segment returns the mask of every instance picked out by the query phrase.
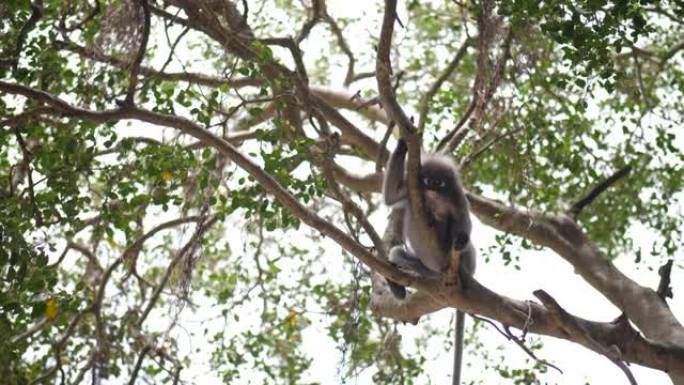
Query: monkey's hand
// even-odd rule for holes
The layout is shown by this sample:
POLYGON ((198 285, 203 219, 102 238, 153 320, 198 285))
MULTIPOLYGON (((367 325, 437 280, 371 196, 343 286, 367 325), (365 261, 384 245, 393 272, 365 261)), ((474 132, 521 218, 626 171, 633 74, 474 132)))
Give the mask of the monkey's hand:
POLYGON ((406 152, 408 147, 407 144, 406 140, 402 138, 400 138, 397 142, 396 150, 394 151, 399 151, 406 152))
POLYGON ((470 241, 469 236, 467 233, 463 232, 458 232, 454 235, 453 242, 453 248, 460 251, 465 249, 470 241))

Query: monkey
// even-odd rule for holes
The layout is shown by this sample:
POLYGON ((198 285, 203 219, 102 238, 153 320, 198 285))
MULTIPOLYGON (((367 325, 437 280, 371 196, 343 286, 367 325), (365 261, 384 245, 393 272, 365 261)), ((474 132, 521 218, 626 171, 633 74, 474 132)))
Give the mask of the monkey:
MULTIPOLYGON (((428 224, 435 233, 437 244, 430 244, 422 240, 415 219, 417 214, 413 212, 408 196, 405 162, 407 147, 405 140, 400 138, 387 163, 383 183, 383 196, 385 205, 403 209, 403 244, 395 246, 390 250, 388 258, 394 264, 409 268, 423 276, 435 278, 442 275, 455 278, 463 285, 468 281, 462 277, 474 275, 476 265, 476 251, 470 240, 472 225, 469 214, 469 206, 459 174, 457 166, 447 157, 434 154, 427 154, 421 157, 419 180, 428 224)), ((465 314, 461 310, 456 310, 454 369, 453 384, 460 384, 465 314)), ((406 288, 388 279, 389 288, 396 297, 402 300, 406 295, 406 288)))

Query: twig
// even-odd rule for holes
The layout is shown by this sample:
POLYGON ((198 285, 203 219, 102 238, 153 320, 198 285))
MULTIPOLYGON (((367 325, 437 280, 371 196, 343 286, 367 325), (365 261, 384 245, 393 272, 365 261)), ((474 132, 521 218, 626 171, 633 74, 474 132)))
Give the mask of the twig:
POLYGON ((199 223, 193 235, 183 247, 177 252, 175 256, 169 264, 159 284, 152 294, 148 303, 138 320, 138 326, 141 327, 155 305, 160 296, 162 291, 171 275, 175 267, 180 261, 197 247, 201 241, 201 238, 209 228, 217 222, 218 218, 216 217, 212 217, 205 222, 199 223))
POLYGON ((424 95, 420 102, 420 106, 418 124, 418 131, 422 132, 425 126, 430 107, 432 100, 444 82, 449 79, 459 64, 465 54, 472 43, 472 40, 468 38, 463 43, 452 60, 443 71, 439 77, 435 81, 424 95))
POLYGON ((603 192, 618 181, 620 179, 630 173, 632 169, 631 165, 628 164, 614 173, 608 178, 594 187, 582 198, 572 205, 568 212, 573 218, 577 219, 582 210, 591 203, 603 192))
MULTIPOLYGON (((380 143, 380 148, 386 148, 389 139, 393 131, 395 125, 394 122, 390 122, 390 123, 387 127, 386 131, 380 143)), ((384 165, 385 159, 382 152, 379 152, 376 161, 376 172, 381 172, 384 165)))
POLYGON ((466 168, 481 155, 488 150, 495 144, 499 141, 509 136, 511 136, 521 131, 524 128, 520 127, 519 128, 502 133, 498 135, 489 142, 487 144, 477 151, 468 155, 460 164, 460 168, 466 168))
POLYGON ((153 6, 150 7, 151 12, 157 16, 178 24, 182 25, 190 28, 191 24, 188 20, 172 14, 160 8, 153 6))
POLYGON ((0 67, 4 65, 11 65, 16 70, 18 66, 19 60, 27 37, 29 33, 36 25, 43 15, 43 0, 35 0, 30 5, 32 13, 26 23, 22 27, 19 32, 14 51, 11 57, 4 59, 0 59, 0 67))
POLYGON ((22 340, 27 338, 39 331, 45 326, 49 323, 49 320, 45 317, 39 321, 22 333, 11 338, 11 344, 15 344, 22 340))
POLYGON ((130 105, 134 104, 134 95, 139 73, 140 73, 140 67, 146 51, 149 38, 151 18, 150 8, 148 0, 139 0, 140 5, 143 12, 144 21, 143 24, 142 35, 137 54, 131 66, 129 82, 125 100, 124 103, 130 105))
POLYGON ((42 375, 36 378, 28 384, 31 385, 35 385, 45 381, 51 377, 58 370, 58 366, 56 365, 49 369, 42 375))
MULTIPOLYGON (((168 56, 166 60, 160 69, 157 73, 162 74, 171 62, 175 53, 177 46, 185 35, 191 30, 186 26, 176 38, 176 39, 172 44, 169 40, 169 52, 168 56)), ((148 86, 150 81, 151 81, 155 78, 152 76, 147 78, 143 84, 142 89, 145 90, 148 86)), ((169 39, 168 34, 168 27, 165 31, 168 40, 169 39)))
POLYGON ((313 0, 311 10, 311 17, 305 22, 295 40, 297 44, 301 43, 305 39, 308 37, 311 31, 315 25, 319 22, 321 17, 325 13, 323 0, 313 0))
POLYGON ((100 0, 94 0, 95 4, 91 11, 84 19, 78 22, 71 26, 67 26, 64 24, 64 20, 66 17, 66 13, 61 21, 63 24, 61 27, 64 32, 71 32, 81 28, 101 12, 101 7, 100 0))
MULTIPOLYGON (((140 74, 165 80, 172 81, 181 81, 213 87, 218 87, 224 85, 231 87, 255 86, 261 83, 258 79, 250 78, 228 79, 212 76, 206 74, 191 72, 162 72, 158 71, 153 68, 140 65, 140 74)), ((72 42, 62 41, 57 41, 54 43, 57 48, 70 51, 91 60, 108 64, 118 68, 127 68, 129 64, 122 60, 112 56, 108 56, 88 49, 72 42)))
POLYGON ((330 29, 333 34, 337 38, 337 42, 342 52, 346 55, 348 59, 348 63, 347 72, 345 76, 344 83, 345 86, 349 86, 358 76, 364 74, 355 75, 355 57, 352 51, 347 43, 341 30, 335 20, 331 16, 326 13, 325 18, 326 23, 329 25, 330 29))
POLYGON ((529 356, 536 361, 546 366, 553 368, 557 370, 563 375, 563 371, 556 366, 543 359, 538 358, 524 343, 524 336, 520 338, 516 337, 510 330, 510 326, 506 325, 502 325, 504 329, 499 328, 497 324, 491 320, 472 314, 468 314, 473 318, 479 321, 484 322, 495 328, 495 329, 508 340, 512 340, 529 356))
POLYGON ((136 380, 138 376, 138 373, 141 367, 145 357, 147 353, 151 350, 151 346, 149 345, 145 345, 142 349, 139 355, 135 365, 131 374, 130 381, 129 379, 128 385, 135 385, 136 380))
POLYGON ((204 219, 200 216, 196 215, 194 216, 182 217, 159 224, 137 239, 128 246, 124 251, 121 258, 129 264, 129 271, 134 272, 136 271, 137 254, 142 250, 143 243, 161 231, 175 227, 184 224, 192 222, 198 222, 204 219))
POLYGON ((446 135, 440 141, 437 146, 437 150, 446 153, 451 152, 448 150, 458 147, 465 136, 468 130, 464 125, 469 119, 476 106, 476 96, 474 94, 469 105, 461 118, 457 123, 453 130, 446 135))
POLYGON ((483 3, 483 12, 478 18, 478 25, 480 30, 479 39, 478 69, 473 88, 473 97, 464 117, 460 120, 458 125, 438 143, 438 150, 448 154, 454 151, 460 144, 471 127, 478 127, 481 123, 486 109, 501 82, 506 65, 510 57, 510 47, 513 40, 512 28, 508 29, 501 48, 501 53, 493 70, 493 75, 487 84, 485 81, 489 67, 487 58, 493 35, 491 15, 493 4, 490 0, 483 3), (468 127, 464 125, 472 113, 475 113, 468 127))
MULTIPOLYGON (((382 240, 377 232, 359 206, 351 200, 347 194, 340 187, 337 183, 334 177, 334 163, 333 159, 337 148, 339 145, 339 139, 336 134, 329 134, 326 138, 326 144, 322 162, 321 162, 324 175, 326 178, 328 186, 339 200, 342 203, 345 214, 349 212, 353 215, 372 241, 378 255, 383 259, 387 259, 386 252, 382 240)), ((326 122, 323 118, 320 113, 315 112, 317 116, 316 117, 323 128, 323 132, 330 132, 326 122)), ((349 226, 351 232, 353 233, 353 228, 349 226)), ((357 244, 359 239, 356 239, 357 244)))
POLYGON ((509 340, 512 340, 517 345, 529 356, 536 361, 548 367, 552 368, 556 370, 561 374, 563 374, 563 372, 560 368, 553 364, 547 361, 536 356, 536 354, 529 348, 525 344, 525 333, 522 337, 518 337, 514 335, 509 326, 504 325, 505 334, 509 340))
POLYGON ((671 285, 671 272, 673 264, 673 259, 670 259, 663 265, 658 269, 658 273, 660 277, 659 286, 658 284, 657 292, 658 296, 664 301, 666 301, 666 298, 673 298, 673 294, 671 285))
POLYGON ((248 1, 246 0, 242 0, 243 10, 242 21, 244 25, 247 25, 247 23, 249 12, 248 1))

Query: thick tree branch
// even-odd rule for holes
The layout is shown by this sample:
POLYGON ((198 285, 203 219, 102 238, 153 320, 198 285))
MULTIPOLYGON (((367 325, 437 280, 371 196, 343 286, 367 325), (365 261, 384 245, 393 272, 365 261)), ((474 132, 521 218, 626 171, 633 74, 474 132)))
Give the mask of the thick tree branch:
POLYGON ((389 124, 389 120, 384 110, 373 105, 367 105, 367 101, 348 93, 344 92, 333 91, 325 88, 315 86, 311 86, 310 89, 314 95, 324 100, 333 107, 355 111, 370 121, 377 121, 385 124, 389 124))
POLYGON ((397 18, 396 11, 397 0, 386 0, 376 58, 376 77, 380 99, 383 107, 387 112, 390 119, 398 125, 402 138, 406 140, 408 148, 408 156, 406 170, 409 200, 412 210, 421 215, 414 215, 419 235, 429 244, 437 244, 436 235, 427 222, 427 218, 419 179, 420 172, 422 141, 422 133, 417 131, 411 120, 407 116, 397 101, 394 88, 391 81, 392 73, 390 55, 394 25, 397 18))
POLYGON ((620 272, 571 218, 564 216, 554 216, 533 211, 525 212, 473 194, 467 194, 472 210, 485 225, 526 238, 538 245, 549 247, 570 263, 585 280, 605 296, 616 306, 626 313, 630 321, 634 322, 647 337, 662 342, 672 343, 680 347, 684 347, 684 329, 654 290, 641 286, 620 272))
POLYGON ((317 108, 325 118, 329 122, 341 130, 343 140, 346 144, 350 144, 362 150, 369 159, 376 159, 379 157, 385 161, 389 156, 389 152, 383 147, 382 147, 374 140, 358 128, 348 120, 338 111, 321 99, 316 96, 312 95, 311 100, 315 103, 317 108))
POLYGON ((150 345, 145 345, 141 350, 136 361, 136 363, 131 374, 130 381, 129 379, 128 385, 135 385, 138 375, 139 371, 142 366, 144 359, 147 354, 151 349, 150 345))
POLYGON ((562 308, 550 295, 542 290, 536 290, 534 294, 544 305, 550 312, 551 317, 560 325, 565 332, 578 341, 605 356, 609 359, 623 371, 632 385, 638 385, 628 366, 622 361, 620 349, 616 345, 604 346, 592 338, 588 331, 584 328, 581 322, 562 308))

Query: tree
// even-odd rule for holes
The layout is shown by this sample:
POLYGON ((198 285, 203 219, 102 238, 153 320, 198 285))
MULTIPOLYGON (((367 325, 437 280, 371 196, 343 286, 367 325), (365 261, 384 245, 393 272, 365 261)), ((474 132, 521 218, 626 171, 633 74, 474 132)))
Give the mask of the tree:
POLYGON ((371 368, 375 383, 413 383, 424 374, 424 355, 402 353, 396 321, 411 322, 445 307, 460 308, 481 320, 478 327, 496 325, 534 358, 532 367, 498 372, 516 383, 538 383, 548 365, 523 338, 528 333, 566 339, 607 357, 634 383, 628 362, 667 372, 674 384, 684 384, 684 329, 669 307, 671 271, 682 267, 672 260, 681 253, 684 174, 681 131, 684 85, 682 62, 684 6, 671 1, 529 1, 525 0, 430 2, 359 4, 352 17, 337 17, 325 1, 129 0, 60 1, 12 0, 0 3, 0 175, 0 274, 0 334, 0 367, 6 384, 53 382, 79 384, 87 377, 176 384, 184 371, 196 371, 197 357, 182 346, 183 309, 217 308, 225 328, 194 337, 212 346, 211 368, 228 383, 246 380, 245 369, 266 383, 303 383, 313 359, 302 345, 313 311, 324 311, 325 330, 345 356, 343 378, 371 368), (473 281, 464 288, 415 276, 386 262, 386 249, 400 242, 400 217, 393 211, 384 231, 378 230, 379 192, 389 141, 402 135, 409 142, 409 178, 416 176, 421 147, 451 155, 460 163, 473 215, 497 233, 497 245, 480 249, 483 259, 503 259, 513 267, 531 250, 551 250, 621 311, 614 320, 590 321, 569 312, 541 287, 531 298, 512 299, 473 281), (662 264, 659 288, 644 287, 618 270, 612 261, 619 257, 650 266, 662 264), (383 276, 414 288, 403 303, 390 296, 383 276), (634 239, 634 231, 650 231, 654 239, 634 239), (345 272, 329 271, 336 262, 345 272))

